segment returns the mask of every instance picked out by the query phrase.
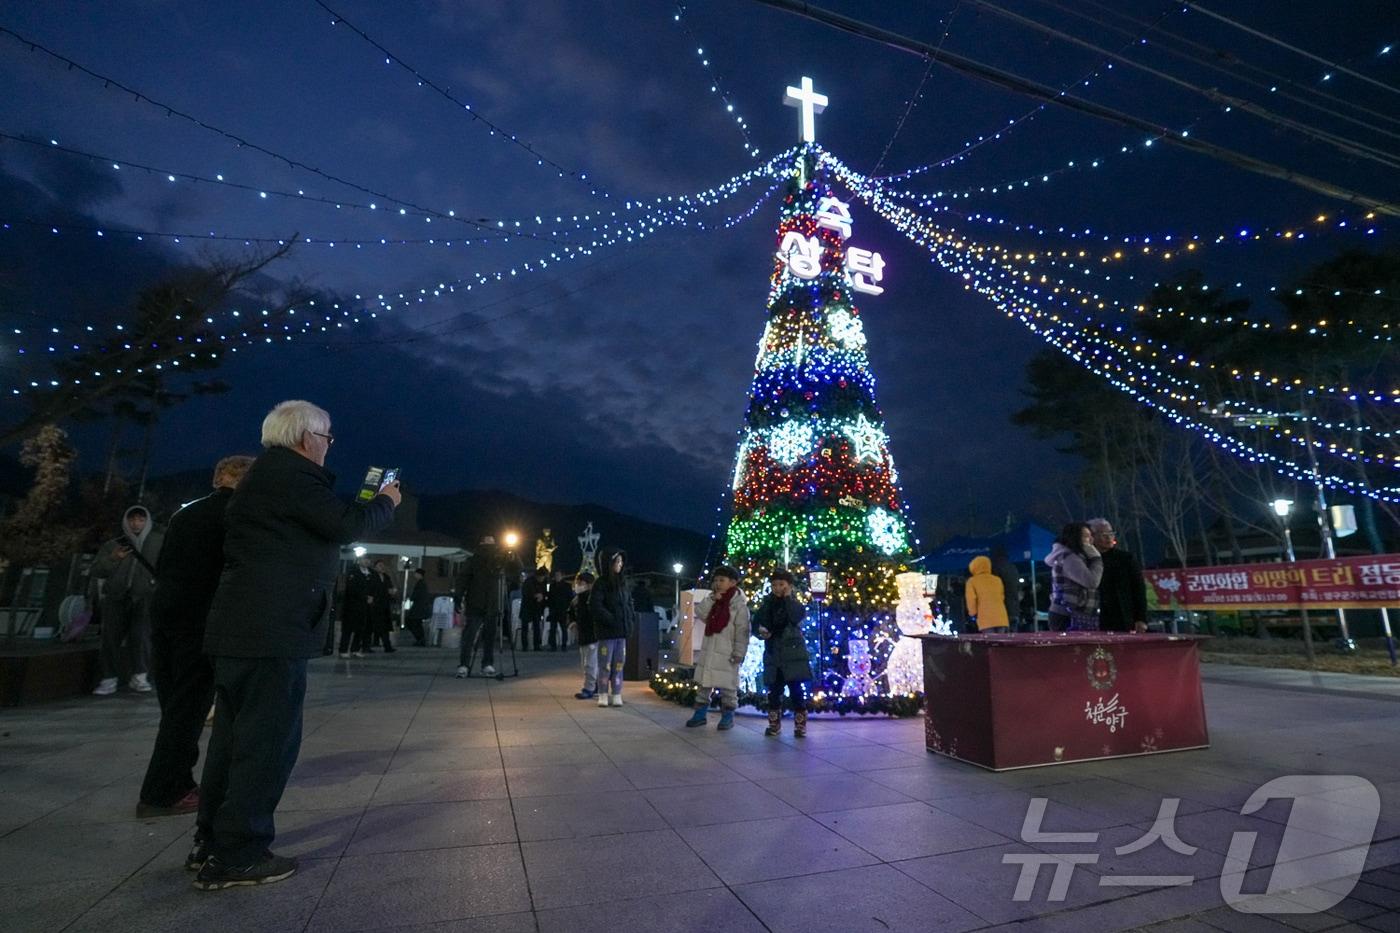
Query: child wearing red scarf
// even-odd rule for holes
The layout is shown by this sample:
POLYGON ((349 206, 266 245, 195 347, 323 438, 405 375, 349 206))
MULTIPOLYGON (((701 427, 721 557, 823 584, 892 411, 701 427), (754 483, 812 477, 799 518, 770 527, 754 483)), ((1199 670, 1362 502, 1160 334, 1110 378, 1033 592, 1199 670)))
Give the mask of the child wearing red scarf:
POLYGON ((721 718, 717 728, 722 731, 732 729, 738 694, 739 667, 747 653, 750 635, 750 615, 745 595, 738 586, 740 578, 738 571, 728 566, 720 566, 712 574, 712 591, 696 609, 697 623, 703 620, 705 631, 700 655, 696 663, 694 681, 698 687, 693 716, 686 723, 687 728, 706 725, 712 690, 718 689, 720 694, 721 718))

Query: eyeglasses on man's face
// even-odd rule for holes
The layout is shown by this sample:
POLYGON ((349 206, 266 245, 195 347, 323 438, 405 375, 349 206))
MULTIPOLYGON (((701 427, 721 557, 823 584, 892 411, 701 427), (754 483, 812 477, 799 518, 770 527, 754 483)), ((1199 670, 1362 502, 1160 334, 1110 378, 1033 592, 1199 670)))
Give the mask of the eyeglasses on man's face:
POLYGON ((311 434, 325 439, 328 447, 333 445, 335 441, 333 434, 317 432, 312 431, 311 434))

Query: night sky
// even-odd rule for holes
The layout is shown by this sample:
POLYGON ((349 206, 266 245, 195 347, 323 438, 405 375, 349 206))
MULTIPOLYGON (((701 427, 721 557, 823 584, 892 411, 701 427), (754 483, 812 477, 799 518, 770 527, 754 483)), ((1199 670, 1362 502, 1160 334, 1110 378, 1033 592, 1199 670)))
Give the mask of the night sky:
MULTIPOLYGON (((310 0, 260 4, 45 2, 0 4, 0 25, 257 144, 397 198, 475 218, 571 217, 629 200, 704 191, 798 142, 796 111, 781 105, 783 87, 808 74, 832 102, 817 122, 817 140, 857 170, 884 174, 940 160, 1037 109, 1037 103, 934 66, 895 137, 926 68, 920 59, 742 0, 693 3, 679 26, 669 2, 332 1, 331 8, 558 165, 585 173, 611 197, 598 199, 423 86, 310 0), (710 87, 717 75, 749 127, 758 160, 710 87)), ((328 466, 350 477, 370 462, 401 464, 407 485, 429 493, 494 486, 541 501, 588 502, 709 532, 725 499, 766 299, 777 204, 771 200, 731 230, 666 229, 645 240, 423 303, 406 303, 334 336, 242 352, 219 373, 234 390, 168 412, 158 431, 157 470, 205 467, 225 453, 256 449, 260 417, 279 399, 304 396, 331 411, 338 441, 328 466)), ((43 371, 42 360, 15 351, 44 346, 35 313, 69 331, 103 321, 166 263, 241 250, 236 243, 102 237, 77 227, 347 240, 442 237, 448 245, 301 245, 269 274, 341 296, 392 294, 517 265, 551 251, 551 244, 525 238, 461 245, 467 225, 271 198, 3 141, 0 167, 0 368, 5 390, 43 371)), ((921 538, 998 529, 1008 513, 1061 522, 1075 463, 1008 422, 1019 405, 1024 362, 1044 344, 940 270, 869 209, 855 203, 853 243, 884 254, 886 294, 860 301, 893 452, 921 538)), ((908 180, 916 191, 977 189, 1101 158, 1103 163, 1024 188, 952 202, 957 212, 1115 234, 1192 234, 1297 222, 1339 206, 1325 197, 1160 145, 1142 149, 1143 134, 1048 108, 954 164, 908 180)), ((376 200, 206 132, 0 36, 0 132, 49 140, 114 159, 350 201, 376 200)), ((1080 91, 1089 98, 1380 197, 1400 196, 1399 175, 1116 65, 1080 91)), ((830 2, 830 7, 1058 87, 1101 69, 1102 57, 1011 25, 967 2, 830 2)), ((1400 53, 1378 54, 1400 31, 1394 0, 1308 4, 1215 1, 1221 12, 1387 83, 1400 86, 1400 53)), ((1140 0, 1110 7, 1394 118, 1400 97, 1291 54, 1168 3, 1140 0)), ((1383 231, 1376 244, 1348 231, 1300 245, 1219 247, 1197 263, 1213 283, 1241 286, 1269 314, 1268 287, 1341 247, 1393 245, 1383 231)), ((1120 51, 1132 38, 1102 24, 1140 30, 1086 0, 1007 0, 1011 9, 1120 51)), ((1127 53, 1197 84, 1225 88, 1379 145, 1383 138, 1166 56, 1150 42, 1127 53)), ((1170 268, 1148 263, 1116 269, 1111 293, 1135 301, 1170 268)), ((1048 241, 948 214, 942 219, 984 240, 1043 246, 1048 241)), ((745 213, 772 184, 760 180, 707 217, 745 213)), ((78 428, 85 466, 98 467, 105 428, 78 428)), ((7 399, 0 420, 12 421, 23 409, 7 399)))

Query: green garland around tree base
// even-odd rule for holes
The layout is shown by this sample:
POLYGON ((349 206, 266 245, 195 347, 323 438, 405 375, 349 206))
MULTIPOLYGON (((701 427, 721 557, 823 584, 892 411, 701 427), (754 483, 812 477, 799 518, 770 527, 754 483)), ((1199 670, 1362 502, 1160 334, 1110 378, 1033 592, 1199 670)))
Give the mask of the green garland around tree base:
MULTIPOLYGON (((819 699, 813 698, 808 701, 808 712, 867 715, 884 715, 894 717, 907 717, 919 715, 923 706, 923 693, 913 695, 861 697, 826 696, 819 699)), ((657 673, 650 681, 651 688, 662 698, 686 707, 694 707, 697 691, 695 684, 672 673, 657 673)), ((738 699, 739 705, 753 707, 764 713, 768 708, 768 698, 766 692, 741 692, 738 699)))

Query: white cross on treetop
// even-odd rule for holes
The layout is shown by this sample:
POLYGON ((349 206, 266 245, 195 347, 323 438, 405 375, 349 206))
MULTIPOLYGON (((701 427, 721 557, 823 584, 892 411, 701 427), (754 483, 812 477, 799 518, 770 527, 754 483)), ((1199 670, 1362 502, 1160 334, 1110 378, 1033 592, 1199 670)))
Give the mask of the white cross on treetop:
POLYGON ((815 141, 815 114, 823 112, 828 103, 828 96, 815 92, 812 78, 804 76, 801 80, 801 87, 787 86, 784 98, 785 105, 800 108, 800 118, 801 134, 804 142, 811 143, 815 141))

